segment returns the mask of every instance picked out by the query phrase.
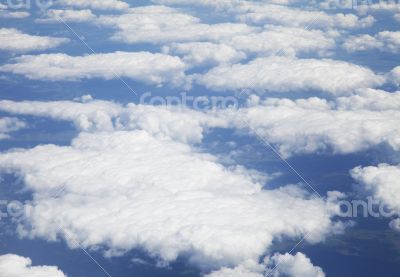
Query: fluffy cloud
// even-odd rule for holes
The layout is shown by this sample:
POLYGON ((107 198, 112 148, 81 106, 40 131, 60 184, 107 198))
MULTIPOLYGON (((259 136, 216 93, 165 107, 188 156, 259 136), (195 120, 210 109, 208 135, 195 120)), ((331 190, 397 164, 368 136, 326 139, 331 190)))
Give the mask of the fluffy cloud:
POLYGON ((288 253, 282 254, 277 253, 269 257, 265 258, 265 264, 258 264, 253 261, 248 261, 234 268, 223 268, 217 271, 215 271, 205 276, 206 277, 267 277, 265 276, 275 277, 325 277, 325 275, 321 268, 313 265, 308 257, 299 251, 295 256, 288 253))
POLYGON ((0 50, 3 50, 17 52, 24 52, 38 50, 43 50, 56 47, 64 43, 69 42, 69 39, 65 38, 60 38, 44 36, 35 36, 23 33, 17 29, 9 28, 0 28, 0 50))
POLYGON ((182 107, 171 107, 129 104, 126 106, 107 101, 91 100, 90 96, 83 97, 86 99, 84 103, 69 101, 55 101, 51 102, 29 101, 17 102, 5 100, 0 101, 0 110, 11 114, 47 117, 57 120, 73 121, 78 130, 88 131, 139 130, 144 130, 158 137, 168 137, 183 142, 198 143, 202 140, 204 133, 208 128, 219 127, 227 127, 228 121, 216 114, 207 114, 195 111, 182 107))
POLYGON ((129 4, 125 2, 117 0, 58 0, 56 3, 60 5, 76 7, 81 8, 87 8, 103 10, 124 10, 129 8, 129 4))
POLYGON ((23 121, 22 121, 16 118, 5 117, 1 117, 3 118, 0 118, 0 140, 4 139, 9 138, 9 133, 15 131, 19 130, 27 126, 26 125, 23 121))
POLYGON ((364 35, 351 36, 344 42, 343 47, 349 52, 362 51, 374 49, 378 49, 381 51, 385 51, 393 53, 398 53, 400 50, 400 32, 382 31, 375 35, 376 36, 364 35))
POLYGON ((242 21, 255 23, 258 24, 262 24, 269 23, 295 27, 320 28, 342 28, 346 29, 363 28, 371 26, 375 21, 372 16, 361 18, 353 14, 344 14, 340 13, 336 14, 329 14, 321 11, 307 10, 280 5, 272 5, 263 3, 245 2, 238 7, 235 7, 235 12, 240 11, 238 17, 242 21))
POLYGON ((268 99, 260 103, 255 96, 252 106, 232 112, 227 116, 237 128, 244 128, 275 145, 283 156, 288 156, 301 153, 313 153, 327 151, 332 151, 336 153, 352 153, 383 144, 387 144, 395 150, 400 150, 400 120, 400 113, 398 107, 399 93, 392 94, 387 92, 371 90, 365 93, 359 92, 358 96, 352 96, 348 99, 342 98, 336 102, 331 102, 318 98, 314 98, 294 100, 286 99, 268 99), (381 101, 381 104, 372 103, 381 101), (370 110, 372 106, 374 110, 370 110))
POLYGON ((31 259, 12 254, 8 254, 0 256, 0 277, 19 277, 23 276, 36 277, 67 277, 57 267, 53 266, 32 266, 32 262, 31 259))
POLYGON ((121 15, 105 16, 100 16, 96 23, 116 28, 118 30, 111 38, 129 43, 136 43, 140 42, 153 43, 179 42, 202 41, 213 41, 218 42, 222 39, 228 38, 234 35, 250 33, 256 29, 243 24, 233 23, 207 24, 201 23, 199 19, 191 15, 179 11, 175 9, 163 6, 148 6, 130 9, 129 12, 121 15))
POLYGON ((369 69, 346 62, 325 59, 321 60, 315 59, 300 59, 285 57, 273 57, 258 58, 247 64, 221 65, 212 69, 204 75, 198 75, 196 79, 198 83, 212 89, 219 90, 239 90, 248 88, 263 92, 279 92, 315 90, 326 92, 337 95, 344 94, 349 94, 357 88, 370 87, 381 85, 384 81, 384 77, 377 75, 369 69))
POLYGON ((187 145, 164 138, 157 138, 144 131, 116 131, 112 132, 81 133, 70 146, 42 145, 31 149, 6 152, 0 155, 0 169, 17 171, 23 178, 27 188, 33 192, 33 202, 27 205, 27 215, 19 227, 20 234, 52 240, 62 236, 71 247, 76 247, 75 240, 86 248, 102 247, 111 255, 142 247, 150 255, 167 262, 175 260, 179 256, 187 257, 190 262, 207 269, 238 265, 248 260, 257 260, 271 245, 276 238, 286 237, 297 238, 306 234, 308 242, 318 242, 330 233, 342 231, 343 224, 332 222, 332 218, 337 211, 337 205, 333 202, 311 196, 303 190, 293 185, 271 190, 261 189, 266 179, 258 173, 238 167, 227 168, 218 163, 216 157, 198 152, 187 145), (57 197, 53 197, 58 190, 57 197))
POLYGON ((115 53, 95 54, 83 56, 71 56, 64 54, 57 54, 25 55, 14 59, 14 63, 0 66, 0 71, 5 72, 10 72, 23 75, 30 79, 55 80, 66 80, 70 81, 83 79, 96 78, 111 79, 121 77, 125 77, 144 82, 159 85, 168 82, 175 84, 182 84, 185 76, 184 72, 185 66, 183 62, 177 57, 162 54, 146 52, 113 52, 115 53))
POLYGON ((227 63, 234 63, 246 58, 246 54, 244 52, 238 51, 234 48, 225 44, 217 44, 206 42, 194 42, 192 43, 175 43, 168 46, 163 46, 163 52, 176 54, 182 56, 182 60, 186 63, 191 66, 212 64, 227 63))
MULTIPOLYGON (((400 165, 379 164, 378 166, 358 167, 353 169, 351 172, 352 177, 358 182, 364 186, 365 190, 370 192, 374 197, 374 198, 379 200, 389 208, 396 216, 400 216, 400 165)), ((398 218, 391 221, 390 226, 395 230, 400 231, 400 219, 398 218)))
POLYGON ((265 55, 277 54, 278 53, 293 56, 302 53, 318 52, 322 54, 335 47, 335 38, 338 34, 334 32, 324 32, 317 30, 308 30, 301 28, 297 28, 277 26, 266 26, 262 32, 256 32, 249 34, 235 36, 224 42, 239 50, 252 53, 259 53, 265 55))
POLYGON ((92 11, 88 9, 80 10, 63 10, 49 9, 51 10, 47 10, 43 18, 36 19, 35 21, 41 23, 49 23, 58 22, 61 20, 67 22, 86 22, 94 20, 96 17, 92 12, 92 11))
MULTIPOLYGON (((325 275, 321 268, 312 264, 309 258, 300 252, 295 255, 291 255, 287 253, 283 255, 279 254, 275 254, 269 261, 271 265, 277 266, 275 271, 269 276, 278 277, 282 276, 289 277, 325 277, 325 275)), ((272 273, 273 268, 270 268, 270 269, 272 273)))
POLYGON ((390 73, 392 81, 396 83, 399 87, 400 85, 400 66, 395 67, 390 73))

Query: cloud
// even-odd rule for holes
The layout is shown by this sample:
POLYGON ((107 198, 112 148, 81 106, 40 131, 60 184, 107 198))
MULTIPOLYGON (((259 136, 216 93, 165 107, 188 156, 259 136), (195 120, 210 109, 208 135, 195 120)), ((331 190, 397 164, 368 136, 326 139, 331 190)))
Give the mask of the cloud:
POLYGON ((25 11, 10 11, 8 8, 8 6, 0 3, 0 18, 5 18, 14 19, 25 18, 30 16, 30 13, 29 13, 25 11))
POLYGON ((163 54, 146 52, 115 52, 103 54, 95 54, 83 56, 71 56, 64 54, 56 54, 26 55, 15 58, 13 63, 0 66, 0 72, 11 72, 15 74, 20 74, 30 79, 51 80, 61 80, 74 81, 83 79, 100 78, 108 80, 120 77, 130 78, 135 80, 157 85, 161 85, 167 82, 176 85, 183 83, 185 76, 184 72, 185 68, 184 64, 179 58, 163 54))
POLYGON ((206 42, 194 42, 190 43, 174 43, 168 46, 163 46, 163 52, 167 54, 171 53, 182 56, 182 60, 187 64, 191 66, 195 66, 212 64, 229 63, 234 63, 246 58, 246 54, 244 52, 238 51, 234 48, 228 45, 224 44, 218 44, 206 42))
POLYGON ((395 84, 396 82, 397 86, 400 86, 400 66, 395 67, 390 73, 391 79, 395 84))
POLYGON ((36 116, 43 117, 49 117, 56 120, 64 120, 73 122, 78 130, 90 132, 99 131, 128 130, 144 130, 158 137, 168 137, 186 143, 200 143, 204 134, 208 128, 219 127, 227 127, 228 121, 216 114, 209 114, 198 112, 182 107, 171 107, 129 104, 125 106, 108 101, 92 100, 89 96, 85 96, 86 102, 60 101, 45 102, 37 101, 26 101, 18 102, 6 100, 0 101, 0 110, 11 114, 36 116))
POLYGON ((16 255, 12 254, 0 255, 0 277, 19 277, 23 276, 36 277, 67 277, 57 267, 53 266, 32 266, 32 262, 31 259, 16 255))
POLYGON ((239 167, 225 168, 214 156, 198 152, 189 146, 166 138, 157 138, 144 131, 114 131, 106 132, 82 133, 72 141, 71 146, 42 145, 32 149, 13 151, 0 154, 0 166, 2 170, 15 171, 23 177, 26 187, 33 192, 33 202, 27 205, 27 215, 19 227, 19 234, 53 240, 60 236, 72 247, 76 247, 75 240, 85 248, 104 249, 108 255, 120 254, 133 249, 141 248, 150 255, 167 262, 173 261, 179 257, 186 257, 189 262, 207 270, 216 269, 222 266, 235 266, 247 260, 256 260, 267 251, 275 239, 283 237, 298 238, 308 233, 307 241, 314 243, 320 241, 330 234, 342 231, 345 225, 336 223, 332 220, 337 211, 337 203, 313 197, 301 188, 292 185, 271 190, 261 189, 266 178, 256 172, 239 167), (61 192, 53 198, 56 191, 61 192))
POLYGON ((382 51, 394 53, 400 53, 400 32, 382 31, 375 35, 376 36, 371 36, 366 34, 362 35, 351 36, 344 42, 343 47, 349 52, 363 51, 375 49, 382 51))
POLYGON ((197 75, 196 82, 213 90, 240 90, 248 88, 261 92, 282 92, 315 90, 337 95, 349 94, 357 88, 364 88, 377 86, 383 84, 384 77, 376 74, 368 68, 345 62, 326 59, 299 59, 287 57, 283 57, 271 56, 273 57, 259 58, 253 60, 247 64, 221 65, 212 69, 204 75, 197 75))
MULTIPOLYGON (((277 277, 283 276, 288 277, 325 277, 325 275, 321 268, 312 264, 309 258, 299 251, 296 255, 292 255, 287 253, 282 255, 283 254, 276 254, 270 258, 270 265, 277 266, 275 272, 270 276, 277 277)), ((274 269, 272 267, 270 270, 274 269)))
POLYGON ((236 128, 243 129, 264 139, 275 146, 283 156, 288 157, 295 154, 330 152, 345 154, 358 152, 384 144, 388 145, 394 150, 400 150, 400 115, 398 107, 399 94, 370 90, 365 93, 359 92, 357 96, 344 97, 335 102, 329 102, 324 99, 315 98, 293 100, 289 99, 276 99, 270 98, 260 102, 256 96, 251 98, 256 100, 248 107, 231 112, 226 116, 236 128), (374 104, 380 100, 380 104, 374 104))
POLYGON ((42 23, 49 23, 60 22, 61 20, 65 22, 89 22, 96 19, 96 17, 92 12, 92 11, 88 9, 80 10, 61 10, 51 9, 46 11, 45 16, 44 18, 39 18, 35 20, 35 22, 42 23))
POLYGON ((75 7, 82 8, 87 8, 103 10, 124 10, 129 8, 129 4, 125 2, 117 0, 58 0, 56 3, 60 5, 75 7))
POLYGON ((226 41, 225 43, 241 51, 266 55, 280 54, 293 56, 305 53, 317 52, 320 54, 324 54, 329 50, 335 48, 335 37, 339 35, 335 32, 323 32, 319 30, 307 30, 303 28, 297 28, 278 26, 266 26, 262 32, 256 32, 248 34, 234 36, 226 41))
MULTIPOLYGON (((358 167, 354 168, 351 172, 352 177, 364 187, 366 191, 370 192, 375 199, 379 200, 397 217, 400 215, 400 188, 399 184, 400 174, 400 165, 379 164, 378 166, 358 167)), ((400 219, 397 218, 391 221, 390 227, 400 232, 400 219)))
POLYGON ((362 18, 350 13, 346 14, 339 13, 335 14, 329 14, 322 11, 312 10, 306 10, 280 5, 274 5, 262 3, 248 2, 244 2, 243 4, 235 7, 234 10, 238 15, 237 17, 242 21, 258 24, 264 24, 269 23, 295 27, 320 28, 330 29, 334 28, 353 29, 369 27, 375 22, 374 17, 370 16, 362 18))
POLYGON ((5 117, 1 117, 3 118, 0 118, 0 140, 9 138, 9 133, 12 132, 17 131, 21 129, 26 127, 26 123, 16 118, 5 117))
POLYGON ((204 41, 217 42, 235 35, 253 32, 256 28, 239 23, 229 23, 207 24, 201 23, 198 18, 175 9, 163 6, 147 6, 130 9, 128 13, 120 15, 100 16, 96 22, 101 25, 115 28, 118 31, 113 35, 112 39, 129 43, 138 43, 143 42, 157 44, 172 42, 179 42, 204 41))
POLYGON ((10 51, 15 52, 23 52, 43 50, 56 47, 64 43, 70 42, 68 38, 60 38, 44 36, 35 36, 23 33, 17 29, 11 28, 0 28, 0 50, 10 51))

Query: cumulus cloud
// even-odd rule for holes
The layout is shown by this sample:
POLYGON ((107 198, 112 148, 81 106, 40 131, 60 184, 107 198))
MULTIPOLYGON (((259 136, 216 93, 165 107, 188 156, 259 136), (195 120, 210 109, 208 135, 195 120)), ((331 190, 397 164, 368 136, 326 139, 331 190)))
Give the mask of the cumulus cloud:
POLYGON ((301 91, 314 90, 321 91, 336 95, 345 94, 349 94, 357 88, 362 88, 373 87, 384 83, 385 78, 364 67, 345 62, 326 59, 299 59, 287 57, 283 57, 271 56, 273 57, 259 58, 253 60, 247 64, 221 65, 212 69, 204 75, 197 75, 196 79, 197 83, 216 90, 239 90, 248 88, 263 92, 285 92, 303 90, 301 91))
POLYGON ((256 260, 267 251, 275 239, 283 236, 293 238, 308 234, 307 241, 318 242, 329 234, 343 230, 344 224, 332 222, 332 218, 337 211, 335 203, 311 196, 303 190, 293 185, 271 190, 263 190, 264 178, 258 173, 239 167, 227 168, 218 163, 216 157, 198 152, 187 145, 164 138, 157 138, 144 131, 118 131, 112 132, 81 133, 70 146, 42 145, 32 149, 13 151, 0 154, 0 169, 17 171, 23 178, 27 188, 33 192, 33 202, 27 205, 27 215, 19 227, 19 234, 52 240, 62 236, 71 247, 76 247, 75 240, 86 248, 104 247, 108 256, 137 248, 141 248, 151 255, 167 262, 175 260, 179 256, 184 256, 192 263, 206 269, 237 265, 247 260, 256 260), (53 198, 53 191, 61 191, 53 198))
POLYGON ((129 8, 129 4, 125 2, 117 0, 58 0, 56 3, 60 5, 75 7, 82 8, 87 8, 103 10, 124 10, 129 8))
POLYGON ((0 255, 0 277, 19 277, 23 276, 36 277, 66 277, 66 275, 55 266, 32 266, 32 262, 31 259, 13 254, 0 255))
POLYGON ((363 35, 350 36, 344 43, 343 46, 348 52, 364 51, 366 50, 377 49, 383 51, 394 53, 400 53, 400 32, 383 31, 373 36, 367 34, 363 35))
POLYGON ((50 102, 32 101, 26 101, 18 102, 6 100, 0 101, 0 110, 11 114, 22 115, 28 115, 44 117, 49 117, 56 120, 64 120, 73 122, 79 131, 98 131, 131 130, 144 130, 158 137, 169 137, 175 140, 187 143, 200 143, 207 128, 220 127, 227 127, 228 121, 216 114, 209 114, 198 112, 182 107, 173 107, 129 104, 125 106, 108 101, 92 100, 89 96, 85 96, 85 103, 69 101, 54 101, 50 102))
POLYGON ((194 42, 190 43, 174 43, 168 46, 163 46, 163 52, 168 53, 166 54, 172 53, 177 55, 182 56, 182 60, 186 63, 191 66, 195 66, 211 64, 228 63, 234 63, 246 58, 246 54, 244 52, 238 51, 234 48, 228 45, 224 44, 219 44, 207 42, 194 42))
POLYGON ((111 38, 129 43, 136 43, 140 42, 153 43, 205 41, 218 42, 223 39, 228 38, 234 35, 250 33, 256 28, 239 23, 229 23, 209 24, 201 23, 199 19, 193 16, 175 9, 163 6, 146 6, 130 9, 128 13, 120 15, 104 16, 100 16, 96 23, 106 26, 112 27, 118 30, 111 38))
POLYGON ((375 19, 371 16, 361 18, 353 14, 344 14, 340 13, 334 14, 329 14, 322 11, 314 10, 306 10, 280 5, 274 5, 262 3, 249 2, 245 2, 238 7, 235 7, 235 12, 239 13, 238 18, 243 21, 259 24, 269 23, 295 27, 320 28, 324 28, 328 29, 335 28, 352 29, 369 27, 374 23, 375 19))
MULTIPOLYGON (((359 183, 364 186, 365 190, 370 192, 374 198, 380 200, 384 204, 398 217, 400 214, 400 186, 399 182, 400 178, 400 165, 379 164, 378 166, 358 167, 354 168, 351 172, 352 177, 359 183)), ((400 219, 398 218, 391 221, 390 227, 400 232, 400 219)))
POLYGON ((93 20, 97 17, 92 13, 92 11, 88 9, 80 10, 67 10, 51 9, 46 11, 43 18, 36 19, 35 22, 44 23, 49 23, 60 22, 61 20, 65 22, 88 22, 93 20))
POLYGON ((262 32, 256 32, 248 34, 234 36, 225 42, 238 50, 266 55, 277 54, 293 56, 304 53, 316 52, 320 54, 324 54, 335 47, 335 37, 339 35, 335 32, 323 32, 319 30, 307 30, 303 28, 298 28, 278 26, 266 26, 262 32))
POLYGON ((32 51, 43 50, 56 47, 64 43, 70 42, 68 38, 60 38, 44 36, 35 36, 24 33, 16 29, 12 28, 0 28, 0 50, 10 51, 15 52, 25 52, 32 51))
POLYGON ((324 99, 314 98, 294 100, 286 99, 269 99, 259 102, 258 97, 252 97, 255 101, 247 108, 240 109, 227 116, 237 128, 243 128, 275 145, 283 156, 290 156, 294 154, 305 153, 331 152, 338 153, 353 153, 383 144, 387 144, 395 150, 400 150, 400 120, 400 115, 398 107, 395 103, 400 95, 381 91, 364 93, 360 92, 358 96, 352 96, 348 99, 342 98, 336 102, 329 102, 324 99), (375 101, 381 101, 381 104, 371 103, 375 101))
POLYGON ((16 118, 5 117, 1 117, 3 118, 0 118, 0 140, 9 138, 9 133, 15 131, 19 130, 26 127, 26 123, 16 118))
POLYGON ((168 82, 175 85, 182 84, 185 78, 185 65, 179 58, 163 54, 146 52, 115 52, 103 54, 95 54, 83 56, 71 56, 64 54, 54 54, 26 55, 15 58, 13 63, 0 66, 0 72, 10 72, 23 75, 30 79, 53 80, 64 80, 71 81, 85 79, 96 78, 111 79, 120 77, 124 77, 152 84, 161 85, 168 82))
POLYGON ((394 68, 390 73, 391 78, 393 82, 395 82, 399 87, 400 85, 400 66, 398 66, 394 68))
MULTIPOLYGON (((269 261, 270 265, 277 266, 275 270, 271 276, 276 277, 321 277, 325 277, 323 270, 319 267, 313 265, 308 257, 302 253, 298 252, 295 256, 287 253, 282 255, 283 254, 276 254, 271 257, 269 261)), ((267 272, 274 269, 270 268, 267 272)))

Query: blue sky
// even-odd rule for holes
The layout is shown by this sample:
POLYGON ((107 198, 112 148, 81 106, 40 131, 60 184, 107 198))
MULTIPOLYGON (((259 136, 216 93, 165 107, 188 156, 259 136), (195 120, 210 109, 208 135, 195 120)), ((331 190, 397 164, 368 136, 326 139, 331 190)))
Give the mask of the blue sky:
POLYGON ((248 277, 398 276, 400 263, 400 182, 400 94, 398 87, 400 80, 400 7, 398 2, 370 1, 361 5, 349 5, 342 1, 267 0, 261 1, 154 0, 150 1, 86 0, 22 1, 2 1, 0 5, 0 216, 0 277, 33 276, 69 277, 88 276, 165 276, 248 277))

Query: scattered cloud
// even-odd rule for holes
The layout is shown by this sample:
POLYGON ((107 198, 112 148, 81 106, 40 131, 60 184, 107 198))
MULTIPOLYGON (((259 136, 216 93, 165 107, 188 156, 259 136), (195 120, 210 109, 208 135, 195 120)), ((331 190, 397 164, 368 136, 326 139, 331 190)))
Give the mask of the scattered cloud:
POLYGON ((56 3, 60 5, 72 7, 82 8, 86 8, 102 10, 124 10, 129 8, 129 4, 125 2, 117 0, 58 0, 56 3))
POLYGON ((0 28, 0 50, 15 52, 23 52, 44 50, 56 47, 62 44, 69 42, 69 38, 60 38, 45 36, 35 36, 24 33, 16 29, 12 28, 0 28))
MULTIPOLYGON (((400 165, 379 164, 378 166, 358 167, 354 168, 351 172, 352 177, 359 183, 364 186, 365 190, 371 193, 375 199, 382 201, 397 217, 400 215, 400 188, 399 184, 400 174, 400 165)), ((390 226, 395 230, 400 231, 400 219, 397 218, 391 221, 390 226)))
POLYGON ((9 138, 9 133, 15 131, 17 131, 21 129, 26 127, 26 123, 16 118, 4 117, 0 117, 0 140, 9 138))
POLYGON ((51 9, 46 11, 44 16, 45 17, 36 19, 35 22, 42 23, 51 23, 63 21, 66 22, 89 22, 96 19, 96 17, 92 12, 92 11, 88 9, 78 10, 67 10, 51 9))
POLYGON ((361 35, 351 36, 344 42, 343 47, 349 52, 363 51, 377 49, 381 51, 389 52, 394 53, 400 53, 400 32, 383 31, 373 36, 367 34, 361 35))
POLYGON ((66 277, 66 275, 55 266, 32 266, 32 262, 31 259, 20 256, 13 254, 0 255, 0 277, 19 277, 23 276, 36 277, 66 277))
POLYGON ((168 82, 175 85, 182 84, 185 78, 185 65, 179 58, 163 54, 146 52, 113 52, 115 53, 95 54, 83 56, 71 56, 64 54, 57 54, 25 55, 13 59, 14 63, 4 65, 0 67, 0 72, 10 72, 23 75, 30 79, 51 80, 62 80, 73 81, 94 78, 112 79, 120 77, 125 77, 151 84, 160 85, 168 82))
POLYGON ((246 64, 222 65, 213 68, 208 72, 203 75, 197 75, 196 82, 213 90, 240 90, 248 88, 261 92, 283 92, 312 90, 325 92, 336 95, 351 94, 356 88, 365 88, 377 86, 384 83, 385 78, 364 67, 346 62, 326 59, 301 59, 286 57, 270 56, 272 57, 258 58, 246 64))
MULTIPOLYGON (((271 276, 276 277, 325 277, 323 270, 319 267, 313 265, 308 257, 299 251, 296 255, 292 255, 288 253, 284 254, 276 254, 270 258, 269 262, 271 266, 277 266, 275 270, 271 276)), ((273 271, 273 267, 268 269, 273 271)))
POLYGON ((298 238, 307 234, 307 241, 313 243, 323 240, 327 235, 343 231, 345 224, 331 220, 337 212, 336 200, 316 198, 297 186, 291 185, 269 190, 262 189, 266 177, 238 166, 230 168, 223 167, 214 156, 198 152, 190 146, 164 138, 157 138, 144 131, 117 131, 109 132, 82 133, 72 141, 71 146, 42 145, 31 149, 14 151, 0 154, 0 169, 16 171, 23 177, 27 188, 33 192, 33 201, 27 205, 27 215, 18 228, 20 235, 54 240, 59 237, 64 238, 71 247, 76 247, 75 240, 86 248, 104 249, 106 255, 120 254, 133 249, 142 248, 150 255, 166 262, 174 261, 180 256, 187 257, 188 261, 206 270, 218 269, 222 266, 236 266, 247 260, 256 260, 270 248, 274 240, 281 237, 298 238), (51 192, 62 191, 55 199, 51 192))

